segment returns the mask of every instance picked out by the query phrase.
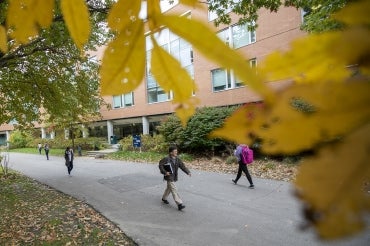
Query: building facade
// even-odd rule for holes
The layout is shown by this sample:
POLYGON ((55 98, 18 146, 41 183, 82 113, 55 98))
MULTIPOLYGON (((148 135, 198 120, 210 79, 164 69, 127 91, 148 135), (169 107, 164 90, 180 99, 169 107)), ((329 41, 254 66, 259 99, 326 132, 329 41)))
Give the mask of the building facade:
MULTIPOLYGON (((89 136, 106 137, 108 142, 114 139, 120 139, 129 135, 148 134, 154 134, 157 126, 163 118, 174 112, 174 106, 171 101, 173 95, 165 92, 156 82, 150 71, 151 43, 149 37, 146 41, 147 66, 144 81, 131 93, 120 95, 105 96, 104 99, 109 106, 101 107, 100 112, 103 118, 97 122, 91 122, 86 128, 89 136)), ((233 16, 231 26, 222 25, 216 28, 213 24, 213 20, 218 16, 205 10, 186 8, 175 1, 172 6, 166 6, 164 11, 198 19, 210 26, 224 42, 244 55, 251 66, 258 66, 259 62, 263 61, 267 55, 276 50, 288 50, 291 41, 306 34, 300 30, 302 19, 301 11, 294 8, 281 8, 276 14, 264 9, 259 11, 258 28, 252 32, 248 30, 247 24, 241 25, 237 24, 238 17, 233 16)), ((232 71, 226 70, 203 57, 200 53, 193 49, 191 44, 164 28, 160 33, 156 34, 156 39, 159 44, 180 61, 181 65, 191 74, 197 86, 197 90, 194 94, 200 101, 199 107, 207 106, 212 107, 239 105, 247 103, 259 102, 261 98, 235 77, 232 71)), ((10 133, 14 128, 10 125, 1 125, 0 130, 0 144, 8 139, 10 133)), ((278 90, 286 86, 288 82, 271 82, 267 84, 274 89, 278 90)), ((100 47, 94 54, 96 60, 100 61, 103 57, 104 47, 100 47)), ((44 127, 40 126, 40 137, 53 137, 53 133, 46 135, 44 127)))

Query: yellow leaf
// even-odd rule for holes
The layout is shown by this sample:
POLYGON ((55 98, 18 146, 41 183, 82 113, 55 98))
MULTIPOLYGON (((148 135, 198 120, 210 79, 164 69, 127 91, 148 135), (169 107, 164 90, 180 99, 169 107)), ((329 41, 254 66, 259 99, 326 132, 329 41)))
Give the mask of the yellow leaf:
POLYGON ((161 87, 167 92, 173 91, 174 95, 173 102, 181 102, 186 100, 191 97, 195 90, 195 86, 193 81, 186 69, 182 68, 178 60, 177 60, 158 45, 154 39, 152 39, 154 47, 153 47, 151 63, 151 71, 154 76, 161 87))
POLYGON ((176 114, 179 118, 180 119, 183 126, 186 126, 188 119, 194 114, 196 109, 196 105, 199 104, 199 100, 197 98, 193 97, 188 100, 183 102, 177 106, 175 110, 176 114))
POLYGON ((214 32, 202 22, 182 16, 170 15, 163 15, 155 14, 157 15, 152 17, 159 23, 168 27, 170 30, 188 41, 201 52, 206 57, 220 64, 223 68, 232 69, 240 80, 245 81, 252 89, 261 94, 268 103, 272 101, 274 97, 274 95, 264 82, 263 78, 256 74, 254 70, 250 68, 249 64, 245 61, 248 59, 242 56, 234 50, 227 46, 224 42, 220 40, 214 32))
POLYGON ((9 2, 7 17, 7 26, 10 31, 10 35, 17 41, 24 44, 28 42, 30 38, 36 36, 38 32, 37 28, 35 24, 35 14, 37 10, 33 9, 33 0, 13 0, 9 2))
POLYGON ((191 100, 189 100, 192 96, 195 90, 195 86, 194 82, 188 73, 186 69, 182 68, 178 60, 177 60, 158 45, 154 38, 152 38, 153 45, 154 45, 152 53, 151 67, 151 71, 160 86, 167 92, 173 91, 173 103, 180 103, 176 110, 177 114, 181 120, 184 126, 188 119, 195 111, 195 105, 193 105, 191 100))
POLYGON ((52 0, 34 0, 34 4, 35 16, 37 22, 42 28, 46 28, 49 27, 52 22, 53 16, 54 2, 56 1, 52 0))
POLYGON ((253 130, 259 137, 263 139, 263 150, 268 153, 284 153, 293 154, 300 151, 311 148, 322 141, 327 141, 344 134, 360 126, 370 119, 370 96, 370 84, 367 82, 355 82, 341 84, 325 83, 321 85, 312 86, 308 85, 301 85, 293 86, 281 94, 277 101, 266 114, 263 120, 260 121, 264 123, 253 130), (292 106, 292 102, 294 98, 299 98, 312 107, 312 112, 303 112, 292 106))
POLYGON ((119 0, 119 1, 115 3, 110 11, 107 19, 109 27, 114 30, 116 31, 120 31, 126 27, 131 22, 135 21, 138 17, 141 7, 141 1, 123 0, 119 0))
POLYGON ((82 49, 84 44, 88 41, 90 33, 90 27, 89 14, 88 9, 84 0, 61 0, 61 7, 65 22, 67 26, 71 36, 74 42, 79 49, 82 49))
POLYGON ((301 166, 297 177, 295 183, 298 190, 298 195, 303 201, 309 205, 306 212, 312 215, 309 218, 318 231, 320 235, 325 238, 335 238, 339 236, 349 235, 354 233, 361 229, 364 225, 362 216, 365 212, 370 210, 370 198, 365 189, 365 182, 370 183, 370 168, 368 160, 370 145, 370 125, 368 124, 341 140, 335 145, 324 148, 320 151, 318 156, 304 161, 301 166))
POLYGON ((4 53, 7 53, 8 51, 7 41, 7 37, 6 30, 4 26, 0 25, 0 51, 4 53))
POLYGON ((157 20, 154 18, 152 17, 162 15, 161 9, 160 6, 160 1, 156 0, 147 0, 147 6, 148 24, 149 28, 152 33, 155 33, 159 31, 161 27, 161 23, 157 23, 157 20))
POLYGON ((221 138, 226 139, 232 142, 238 143, 251 144, 254 139, 255 133, 252 131, 256 128, 260 127, 261 123, 259 120, 260 119, 259 114, 263 113, 261 105, 255 104, 248 104, 241 107, 237 110, 229 117, 225 121, 222 127, 211 132, 210 137, 215 138, 221 138))
POLYGON ((205 8, 205 4, 202 3, 198 0, 180 0, 180 3, 184 5, 187 5, 194 8, 196 7, 197 8, 205 8))
POLYGON ((268 56, 264 62, 260 64, 259 68, 263 73, 268 75, 267 81, 287 79, 291 79, 298 83, 319 83, 322 79, 322 75, 325 74, 326 81, 342 81, 350 75, 350 71, 346 67, 348 61, 346 61, 337 57, 338 50, 333 48, 338 45, 337 42, 342 37, 342 33, 326 33, 328 34, 313 35, 297 40, 291 43, 292 49, 284 53, 280 52, 276 52, 268 56))
POLYGON ((340 11, 338 13, 334 14, 334 18, 347 24, 356 25, 360 24, 361 25, 369 25, 370 23, 369 12, 370 14, 370 2, 367 0, 362 0, 364 1, 360 1, 352 3, 348 3, 348 5, 340 11))
POLYGON ((126 30, 119 33, 115 40, 109 43, 107 48, 104 53, 100 72, 101 80, 101 95, 115 95, 127 93, 133 91, 142 81, 145 69, 145 49, 144 24, 142 20, 138 19, 127 27, 126 30))
POLYGON ((251 143, 254 138, 258 138, 262 139, 262 149, 265 153, 274 154, 294 154, 303 150, 310 149, 319 143, 327 141, 342 135, 360 126, 370 119, 370 96, 370 84, 367 82, 351 82, 353 83, 339 84, 325 83, 322 85, 296 85, 289 88, 279 95, 275 104, 268 107, 259 107, 247 106, 237 111, 227 120, 222 128, 217 130, 212 133, 212 137, 221 137, 239 143, 251 143), (304 112, 292 106, 292 102, 296 99, 302 100, 307 105, 311 107, 304 112))

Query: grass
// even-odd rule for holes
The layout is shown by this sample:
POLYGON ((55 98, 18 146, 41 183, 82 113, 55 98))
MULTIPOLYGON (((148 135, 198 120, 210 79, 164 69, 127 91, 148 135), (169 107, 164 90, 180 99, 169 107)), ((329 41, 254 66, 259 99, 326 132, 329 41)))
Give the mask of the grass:
MULTIPOLYGON (((132 161, 136 161, 154 163, 158 163, 160 159, 161 159, 167 155, 167 153, 146 152, 132 151, 119 151, 113 153, 107 154, 107 158, 112 159, 119 160, 132 161)), ((184 161, 191 161, 194 159, 191 155, 187 154, 183 153, 185 154, 180 154, 179 157, 184 161)))
MULTIPOLYGON (((28 154, 39 154, 39 152, 37 148, 19 148, 15 149, 10 149, 9 152, 25 153, 28 154)), ((49 155, 58 156, 64 156, 65 149, 50 149, 49 151, 49 155)), ((42 150, 42 154, 44 155, 45 154, 44 150, 42 150)))
POLYGON ((115 225, 97 212, 88 205, 69 196, 63 194, 35 181, 14 172, 9 173, 6 178, 0 171, 0 208, 0 245, 138 245, 129 238, 115 225))

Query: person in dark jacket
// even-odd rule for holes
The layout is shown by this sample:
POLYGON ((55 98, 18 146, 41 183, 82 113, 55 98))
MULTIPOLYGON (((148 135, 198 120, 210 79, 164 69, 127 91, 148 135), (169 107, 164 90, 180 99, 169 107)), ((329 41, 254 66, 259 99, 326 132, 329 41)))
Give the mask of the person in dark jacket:
POLYGON ((178 210, 181 210, 185 208, 185 206, 178 193, 175 183, 178 179, 178 168, 179 168, 188 175, 191 176, 191 174, 189 170, 178 156, 178 151, 176 146, 169 146, 169 156, 165 157, 159 161, 159 167, 160 171, 164 176, 164 180, 168 181, 167 182, 167 186, 162 197, 163 203, 168 204, 167 196, 171 193, 178 207, 178 210))
POLYGON ((71 172, 73 168, 73 157, 74 159, 73 149, 72 149, 68 146, 65 151, 65 156, 64 154, 65 160, 65 164, 67 167, 68 174, 70 175, 71 172))
POLYGON ((48 143, 47 143, 44 145, 44 149, 47 160, 49 160, 49 151, 50 149, 48 143))

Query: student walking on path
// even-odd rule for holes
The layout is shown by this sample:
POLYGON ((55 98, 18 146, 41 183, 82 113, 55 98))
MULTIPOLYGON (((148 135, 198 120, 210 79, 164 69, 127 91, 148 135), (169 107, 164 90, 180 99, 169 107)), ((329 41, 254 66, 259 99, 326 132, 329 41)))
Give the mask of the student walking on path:
POLYGON ((40 143, 38 143, 38 149, 40 156, 42 153, 42 144, 40 143))
POLYGON ((44 146, 45 154, 48 161, 49 159, 49 146, 47 142, 44 146))
POLYGON ((236 185, 243 172, 244 172, 248 180, 250 185, 249 187, 250 189, 254 189, 254 185, 250 174, 247 167, 247 163, 245 163, 243 162, 242 153, 243 147, 248 147, 248 146, 241 144, 239 145, 238 145, 234 153, 238 161, 239 167, 237 175, 235 179, 232 179, 232 182, 236 185))
POLYGON ((67 167, 68 174, 70 175, 73 168, 73 159, 74 157, 73 150, 68 146, 65 151, 65 156, 64 154, 65 160, 65 164, 67 167))
POLYGON ((189 170, 178 156, 178 151, 176 146, 169 146, 169 156, 165 157, 159 161, 159 167, 160 171, 164 176, 164 178, 167 182, 167 186, 162 197, 162 203, 169 204, 167 198, 169 195, 171 193, 178 207, 178 210, 181 210, 185 208, 185 206, 178 193, 175 183, 178 179, 178 167, 188 175, 191 176, 191 174, 189 170))

